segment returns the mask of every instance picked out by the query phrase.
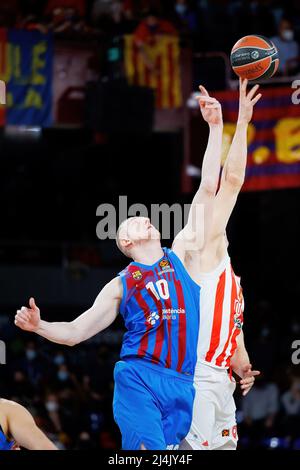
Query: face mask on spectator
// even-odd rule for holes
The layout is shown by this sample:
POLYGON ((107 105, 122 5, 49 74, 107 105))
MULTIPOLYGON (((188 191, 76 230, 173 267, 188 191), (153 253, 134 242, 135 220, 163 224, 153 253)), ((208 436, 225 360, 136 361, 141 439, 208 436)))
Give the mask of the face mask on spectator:
POLYGON ((65 359, 63 355, 57 355, 56 357, 55 355, 54 362, 56 365, 60 365, 64 363, 65 361, 65 359))
POLYGON ((36 358, 36 351, 29 349, 30 350, 26 350, 26 356, 28 360, 32 360, 36 358))
POLYGON ((53 401, 49 401, 45 403, 45 408, 46 406, 47 411, 51 412, 56 411, 58 410, 58 406, 57 402, 53 401))
POLYGON ((183 4, 179 4, 175 5, 175 7, 176 12, 180 15, 183 15, 186 11, 187 10, 187 6, 183 4))
POLYGON ((285 29, 287 30, 282 31, 282 38, 286 41, 292 41, 294 38, 294 31, 290 29, 285 29))
POLYGON ((59 370, 58 375, 59 380, 64 381, 66 381, 67 380, 69 376, 68 372, 64 371, 60 371, 59 370))

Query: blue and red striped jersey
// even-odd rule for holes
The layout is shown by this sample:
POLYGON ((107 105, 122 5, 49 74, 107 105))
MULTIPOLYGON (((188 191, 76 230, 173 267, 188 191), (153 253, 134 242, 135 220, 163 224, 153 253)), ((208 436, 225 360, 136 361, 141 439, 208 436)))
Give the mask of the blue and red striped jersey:
POLYGON ((13 448, 14 443, 13 441, 9 441, 4 434, 0 424, 0 451, 3 450, 11 450, 12 446, 13 448))
POLYGON ((124 319, 127 330, 124 336, 121 352, 121 358, 138 357, 184 374, 193 375, 197 357, 197 344, 199 328, 200 302, 200 286, 195 283, 189 275, 181 261, 171 249, 163 248, 164 256, 154 264, 150 266, 134 262, 130 263, 126 269, 119 273, 123 286, 123 296, 120 307, 120 311, 124 319))

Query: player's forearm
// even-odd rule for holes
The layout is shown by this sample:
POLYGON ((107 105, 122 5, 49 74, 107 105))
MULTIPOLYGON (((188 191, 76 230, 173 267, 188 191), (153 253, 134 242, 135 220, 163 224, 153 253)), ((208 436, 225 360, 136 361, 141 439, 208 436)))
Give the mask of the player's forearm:
POLYGON ((221 158, 223 124, 210 126, 209 138, 203 161, 201 183, 199 188, 193 199, 189 215, 187 227, 192 235, 192 243, 202 248, 208 239, 212 223, 213 206, 218 184, 220 170, 221 158), (202 233, 202 237, 198 240, 199 233, 202 233))
POLYGON ((222 144, 223 124, 217 125, 211 125, 209 128, 209 137, 207 147, 204 155, 202 167, 200 189, 210 192, 215 194, 217 190, 220 172, 221 158, 222 144))
POLYGON ((37 427, 33 426, 32 425, 32 429, 23 429, 20 433, 19 439, 16 438, 16 442, 22 447, 28 450, 59 450, 37 427))
POLYGON ((37 334, 43 337, 52 342, 65 345, 72 346, 77 344, 81 342, 81 338, 80 333, 76 327, 72 322, 52 322, 52 323, 41 320, 38 328, 36 331, 37 334))
POLYGON ((248 124, 244 122, 240 122, 238 121, 233 139, 226 161, 224 168, 224 175, 225 179, 238 189, 240 189, 244 182, 247 162, 247 134, 248 124))
POLYGON ((243 367, 247 365, 250 361, 248 353, 245 347, 243 346, 238 346, 236 350, 234 355, 231 360, 231 366, 233 370, 238 376, 242 377, 243 375, 243 367))

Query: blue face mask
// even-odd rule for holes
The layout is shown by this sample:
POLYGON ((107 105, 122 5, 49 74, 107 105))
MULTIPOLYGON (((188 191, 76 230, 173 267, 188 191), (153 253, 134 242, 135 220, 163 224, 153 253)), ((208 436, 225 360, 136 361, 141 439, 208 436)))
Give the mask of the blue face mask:
POLYGON ((183 15, 187 10, 187 6, 183 4, 179 4, 175 5, 175 7, 176 12, 180 15, 183 15))
POLYGON ((36 358, 36 351, 32 350, 27 350, 26 352, 26 356, 28 360, 32 360, 36 358))
POLYGON ((56 357, 55 355, 54 362, 56 365, 60 365, 64 363, 65 361, 65 359, 63 355, 57 355, 56 357))
POLYGON ((66 381, 69 377, 69 376, 68 372, 64 371, 59 371, 57 375, 58 375, 59 380, 64 381, 66 381))

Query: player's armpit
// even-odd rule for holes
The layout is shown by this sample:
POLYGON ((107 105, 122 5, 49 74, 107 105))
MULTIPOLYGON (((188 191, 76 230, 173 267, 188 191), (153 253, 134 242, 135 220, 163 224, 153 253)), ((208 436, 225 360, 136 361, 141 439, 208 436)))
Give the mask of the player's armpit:
POLYGON ((213 221, 213 216, 215 193, 215 186, 206 181, 201 183, 201 185, 196 194, 192 202, 187 223, 183 229, 178 233, 173 242, 172 249, 181 260, 184 259, 186 252, 201 251, 209 241, 211 229, 213 221))
POLYGON ((8 408, 8 429, 9 433, 18 444, 28 450, 57 450, 57 448, 36 425, 34 420, 30 413, 22 406, 16 403, 11 403, 8 408))

